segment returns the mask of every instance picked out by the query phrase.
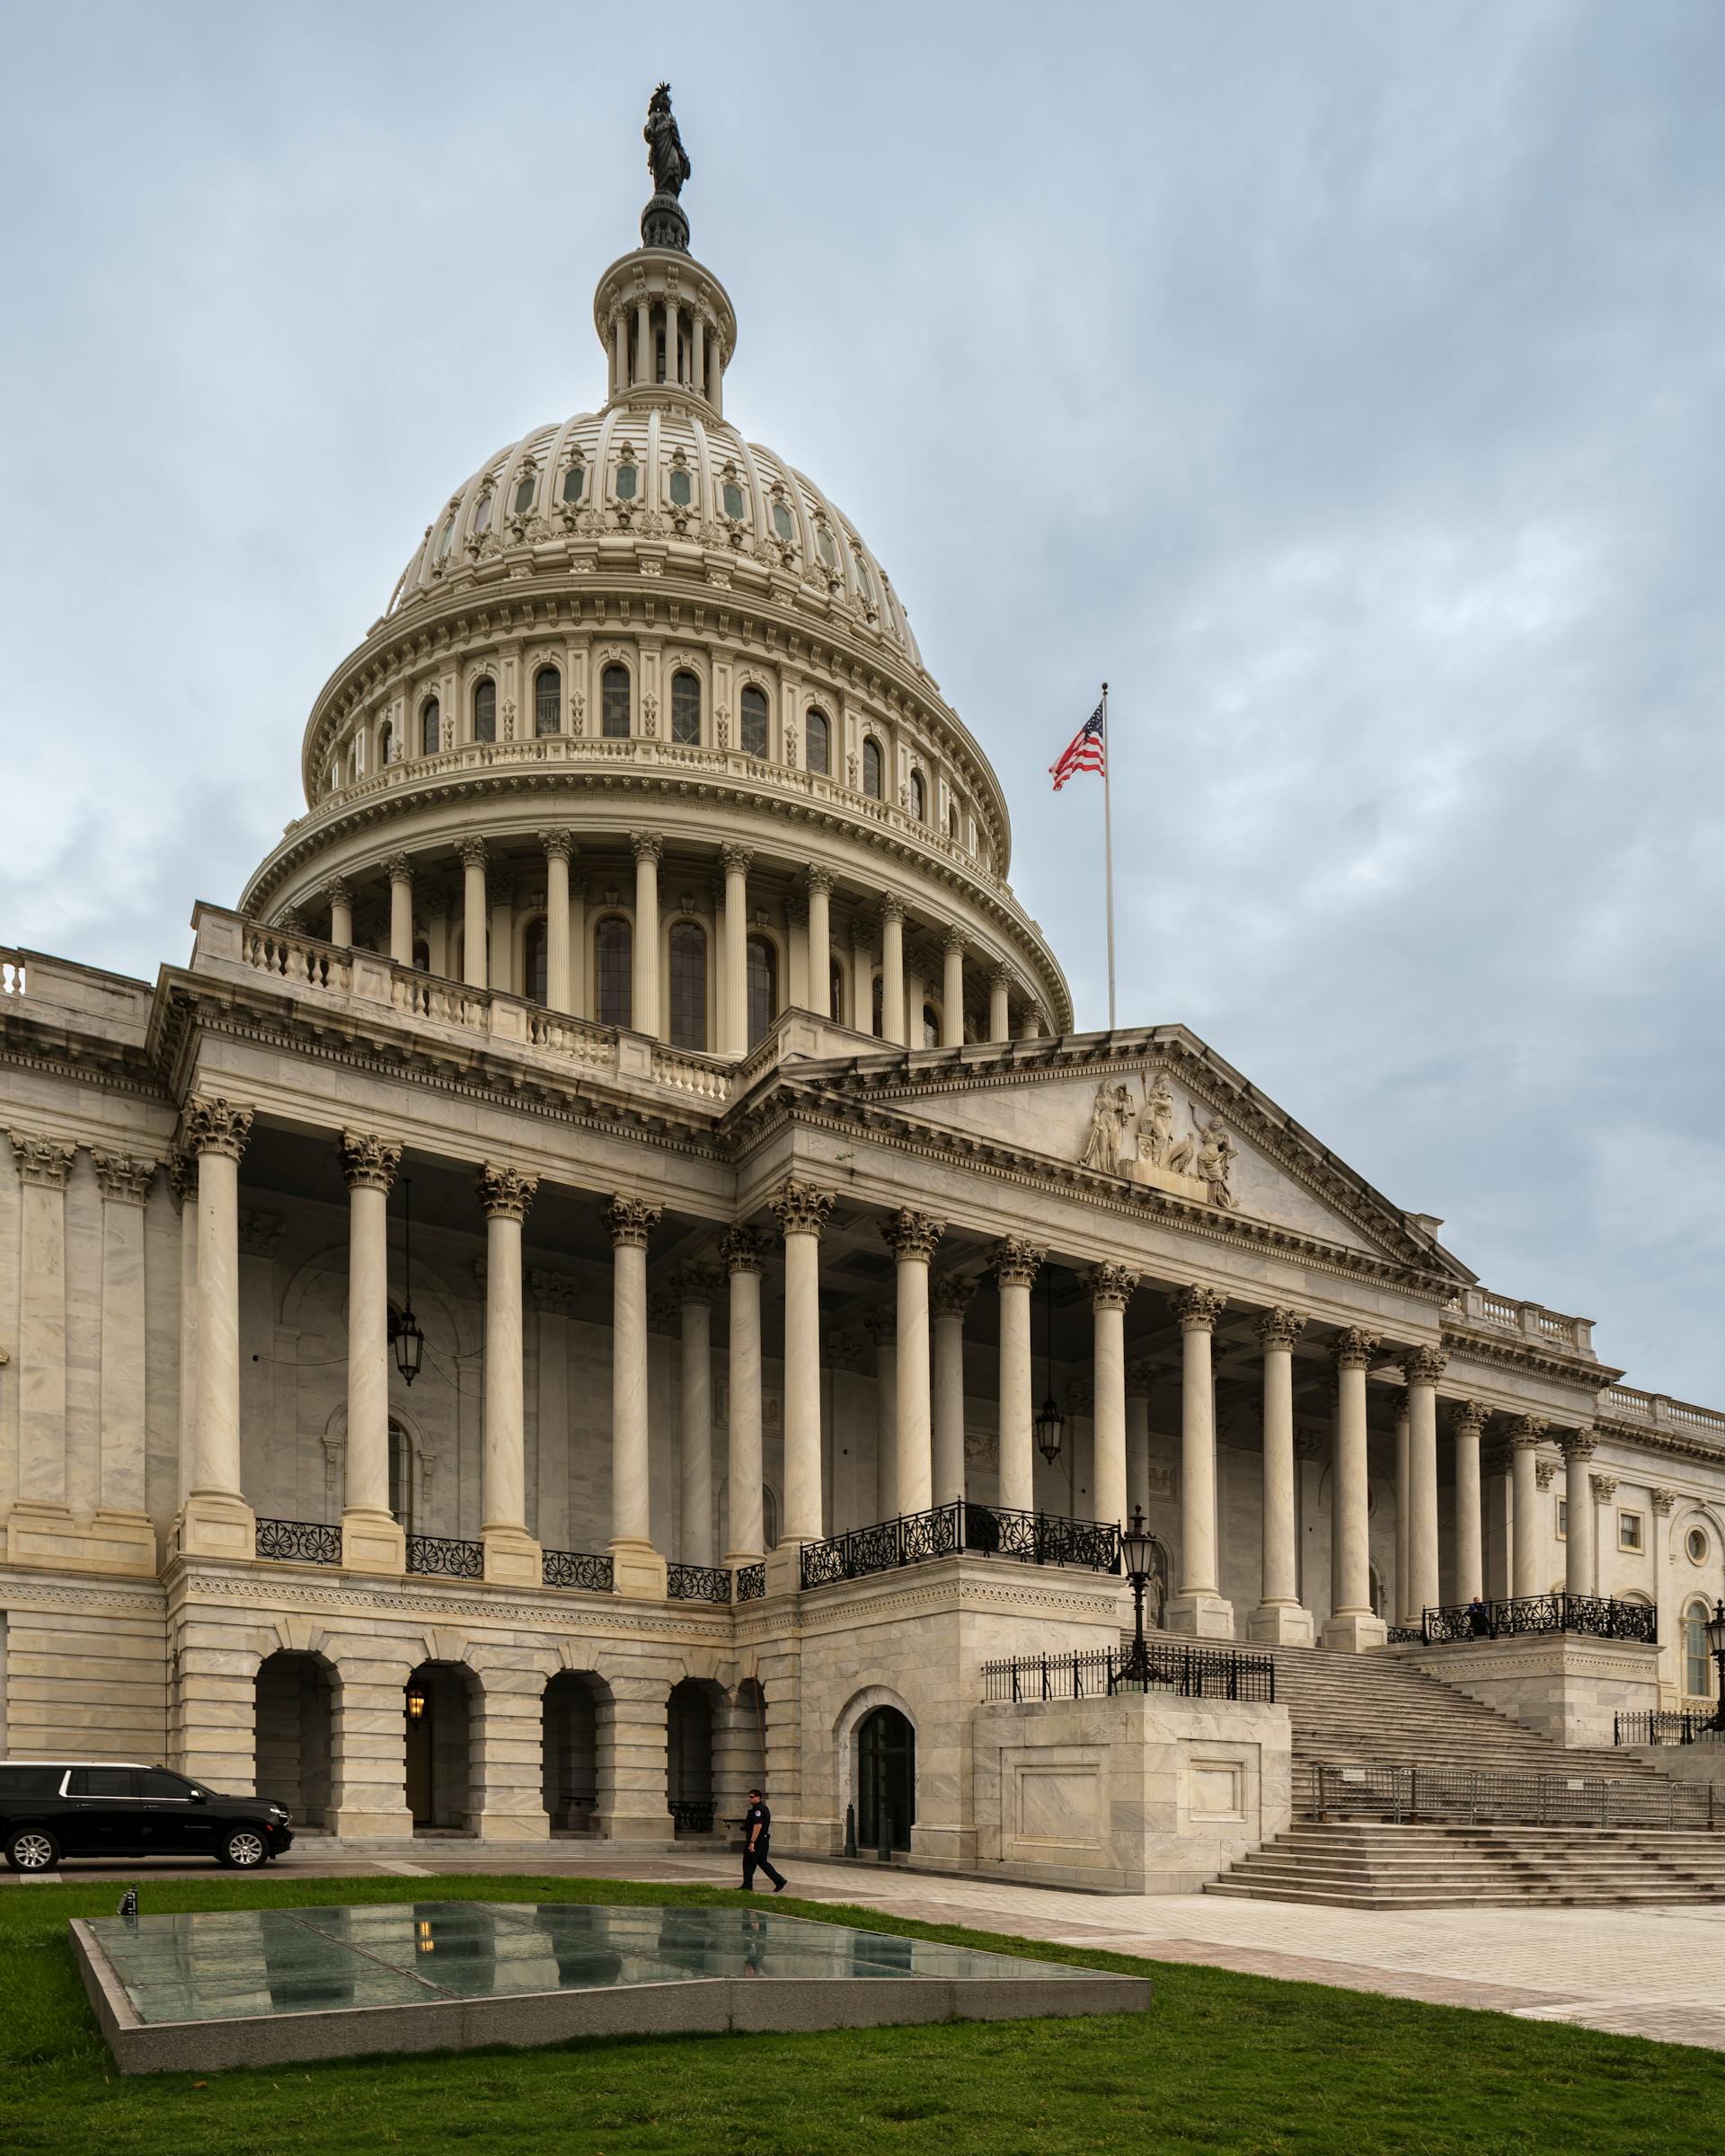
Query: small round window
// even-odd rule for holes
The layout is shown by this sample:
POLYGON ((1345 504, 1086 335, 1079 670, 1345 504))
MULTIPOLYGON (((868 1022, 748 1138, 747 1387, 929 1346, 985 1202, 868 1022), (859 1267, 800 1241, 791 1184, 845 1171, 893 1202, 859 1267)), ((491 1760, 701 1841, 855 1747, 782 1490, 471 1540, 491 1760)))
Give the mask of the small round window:
POLYGON ((774 526, 780 540, 787 545, 793 543, 795 535, 795 523, 791 512, 783 502, 774 502, 772 513, 774 526))
POLYGON ((562 488, 562 498, 567 503, 577 503, 581 498, 584 482, 584 466, 577 462, 570 465, 564 473, 562 488))
POLYGON ((692 475, 686 470, 673 469, 669 478, 669 490, 670 500, 674 506, 686 508, 691 505, 693 495, 692 475))
POLYGON ((1705 1561, 1709 1553, 1709 1542, 1705 1533, 1697 1527, 1689 1529, 1685 1538, 1685 1551, 1691 1562, 1698 1565, 1705 1561))
POLYGON ((635 498, 637 487, 637 468, 632 464, 623 464, 618 467, 615 476, 615 484, 616 498, 622 500, 630 500, 635 498))
POLYGON ((517 515, 525 516, 532 509, 536 486, 536 474, 530 473, 523 476, 517 488, 514 499, 514 510, 517 515))
POLYGON ((732 482, 726 482, 722 490, 724 515, 732 521, 741 521, 744 516, 745 505, 744 494, 739 485, 732 482))

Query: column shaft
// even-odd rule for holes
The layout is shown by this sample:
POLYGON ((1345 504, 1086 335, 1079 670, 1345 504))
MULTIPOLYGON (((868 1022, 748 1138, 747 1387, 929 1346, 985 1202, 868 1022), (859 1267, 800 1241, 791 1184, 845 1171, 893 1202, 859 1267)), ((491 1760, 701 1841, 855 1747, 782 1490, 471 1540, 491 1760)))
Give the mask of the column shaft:
POLYGON ((819 1304, 819 1236, 835 1201, 830 1194, 793 1179, 780 1187, 771 1202, 783 1235, 785 1274, 784 1320, 785 1409, 784 1446, 784 1524, 782 1542, 792 1550, 822 1537, 822 1451, 819 1304))
POLYGON ((378 1514, 388 1513, 387 1188, 381 1183, 355 1184, 350 1188, 349 1314, 348 1328, 348 1437, 346 1454, 346 1508, 378 1514))
POLYGON ((482 841, 461 848, 464 869, 464 926, 463 979, 465 985, 484 988, 488 981, 487 949, 488 913, 484 846, 482 841))
POLYGON ((898 1360, 897 1381, 897 1493, 898 1511, 905 1514, 925 1512, 932 1504, 932 1418, 928 1280, 929 1259, 943 1229, 942 1224, 916 1212, 900 1210, 882 1223, 882 1233, 896 1253, 898 1360))
POLYGON ((937 1507, 965 1499, 966 1493, 965 1452, 964 1318, 971 1289, 969 1283, 951 1277, 941 1282, 933 1298, 933 1503, 937 1507))
POLYGON ((1394 1458, 1395 1548, 1394 1552, 1395 1577, 1393 1604, 1398 1623, 1404 1626, 1418 1621, 1418 1612, 1414 1606, 1410 1559, 1411 1493, 1410 1448, 1410 1419, 1405 1387, 1397 1403, 1393 1425, 1394 1458))
POLYGON ((546 1000, 550 1010, 571 1012, 570 961, 571 932, 569 844, 561 833, 546 836, 546 1000))
POLYGON ((1219 1297, 1195 1305, 1191 1321, 1182 1319, 1181 1470, 1181 1537, 1180 1592, 1183 1596, 1218 1595, 1215 1512, 1215 1450, 1212 1331, 1219 1297))
POLYGON ((724 887, 722 936, 724 960, 722 1055, 741 1058, 748 1051, 748 992, 747 957, 748 872, 752 856, 743 848, 730 845, 723 849, 724 887))
POLYGON ((178 1527, 181 1553, 250 1558, 254 1552, 254 1521, 241 1488, 238 1205, 238 1166, 251 1128, 252 1113, 219 1098, 190 1101, 187 1109, 188 1138, 198 1157, 198 1244, 197 1392, 190 1483, 178 1527))
POLYGON ((1570 1595, 1591 1596, 1597 1593, 1597 1537, 1588 1468, 1596 1445, 1587 1435, 1567 1434, 1559 1441, 1565 1462, 1566 1537, 1565 1545, 1565 1592, 1570 1595))
POLYGON ((991 1042, 1004 1042, 1010 1039, 1009 984, 1004 973, 997 973, 991 976, 989 1007, 989 1038, 991 1042))
POLYGON ((882 1037, 900 1046, 907 1046, 910 1037, 907 1029, 903 939, 903 908, 895 901, 889 901, 883 911, 881 943, 882 1006, 882 1037))
POLYGON ((711 1306, 704 1294, 693 1294, 686 1281, 681 1308, 681 1411, 682 1557, 686 1563, 709 1568, 714 1561, 711 1355, 711 1306))
POLYGON ((542 1552, 526 1530, 523 1276, 522 1262, 523 1222, 537 1188, 537 1179, 500 1163, 485 1163, 478 1178, 477 1193, 487 1220, 484 1365, 482 1394, 482 1533, 484 1545, 484 1577, 489 1583, 536 1588, 542 1582, 542 1552))
POLYGON ((1105 1524, 1128 1524, 1124 1312, 1138 1276, 1117 1265, 1105 1264, 1093 1268, 1084 1279, 1092 1301, 1093 1322, 1092 1482, 1096 1519, 1105 1524))
POLYGON ((944 1047, 962 1047, 964 1039, 964 991, 963 943, 956 938, 951 938, 944 945, 942 1016, 942 1043, 944 1047))
POLYGON ((1473 1402, 1462 1402, 1454 1412, 1453 1426, 1455 1499, 1454 1601, 1464 1604, 1484 1594, 1482 1524, 1481 1435, 1487 1417, 1484 1410, 1473 1402))
POLYGON ((1543 1422, 1526 1418, 1513 1427, 1511 1436, 1512 1558, 1510 1592, 1515 1598, 1542 1593, 1540 1540, 1538 1532, 1537 1445, 1545 1427, 1543 1422))
POLYGON ((1297 1474, 1295 1445, 1292 1349, 1305 1322, 1298 1314, 1278 1306, 1264 1313, 1258 1329, 1263 1350, 1263 1468, 1261 1600, 1248 1627, 1252 1637, 1290 1644, 1310 1644, 1313 1637, 1312 1617, 1299 1604, 1297 1558, 1297 1474))
POLYGON ((411 870, 403 859, 390 863, 390 957, 394 963, 411 967, 413 960, 413 885, 411 870))
POLYGON ((1142 1509, 1147 1518, 1151 1517, 1149 1401, 1146 1391, 1132 1385, 1132 1374, 1129 1371, 1126 1404, 1127 1505, 1128 1520, 1136 1510, 1142 1509))
POLYGON ((1003 1509, 1027 1512, 1034 1510, 1034 1407, 1031 1363, 1031 1295, 1032 1284, 1046 1255, 1043 1250, 1016 1237, 997 1243, 992 1255, 998 1292, 999 1348, 997 1503, 1003 1509))
POLYGON ((662 1037, 659 998, 659 870, 662 846, 658 837, 632 834, 636 866, 635 913, 632 941, 632 1021, 633 1030, 657 1038, 662 1037))
POLYGON ((757 1562, 764 1552, 762 1486, 761 1274, 765 1240, 754 1229, 731 1230, 721 1246, 730 1280, 729 1405, 727 1565, 757 1562))
POLYGON ((872 947, 861 923, 857 922, 853 928, 851 986, 852 991, 851 1022, 853 1029, 860 1033, 872 1036, 874 1031, 872 984, 873 966, 872 947))
POLYGON ((1404 1359, 1403 1373, 1408 1387, 1410 1503, 1409 1513, 1409 1568, 1411 1595, 1409 1622, 1416 1622, 1426 1607, 1437 1607, 1440 1601, 1438 1511, 1438 1464, 1436 1385, 1446 1358, 1432 1348, 1416 1349, 1404 1359))
POLYGON ((876 1519, 889 1520, 899 1514, 898 1440, 898 1355, 895 1312, 885 1315, 883 1321, 870 1321, 875 1346, 876 1409, 876 1519))
POLYGON ((831 1011, 831 981, 832 968, 829 897, 832 879, 822 872, 810 872, 808 882, 809 922, 809 1008, 819 1017, 837 1016, 831 1011))

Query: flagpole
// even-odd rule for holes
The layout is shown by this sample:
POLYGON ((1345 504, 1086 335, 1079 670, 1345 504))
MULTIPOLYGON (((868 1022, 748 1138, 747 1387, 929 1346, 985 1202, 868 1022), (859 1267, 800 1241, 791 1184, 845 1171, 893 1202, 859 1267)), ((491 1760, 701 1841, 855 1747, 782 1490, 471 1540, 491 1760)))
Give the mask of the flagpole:
POLYGON ((1115 1029, 1116 1019, 1114 919, 1114 900, 1111 844, 1111 762, 1108 749, 1108 685, 1102 683, 1101 700, 1104 792, 1105 862, 1109 1018, 1110 1032, 1115 1029))

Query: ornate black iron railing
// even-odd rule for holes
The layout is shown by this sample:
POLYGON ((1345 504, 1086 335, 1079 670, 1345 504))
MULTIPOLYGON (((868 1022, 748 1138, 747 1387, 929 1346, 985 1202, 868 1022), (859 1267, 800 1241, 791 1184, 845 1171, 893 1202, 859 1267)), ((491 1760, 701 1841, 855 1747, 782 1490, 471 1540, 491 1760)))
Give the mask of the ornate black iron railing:
POLYGON ((765 1598, 765 1565, 762 1562, 739 1568, 736 1573, 735 1599, 739 1604, 765 1598))
POLYGON ((1417 1644, 1424 1643, 1425 1635, 1420 1628, 1391 1626, 1388 1630, 1387 1645, 1417 1644))
POLYGON ((1275 1702, 1275 1664, 1271 1657, 1206 1648, 1174 1648, 1159 1641, 1147 1643, 1142 1660, 1133 1647, 986 1662, 982 1666, 985 1701, 1055 1701, 1150 1691, 1168 1692, 1181 1696, 1275 1702))
POLYGON ((675 1831, 691 1833, 709 1833, 712 1832, 715 1814, 715 1799, 671 1799, 668 1806, 675 1831))
POLYGON ((1404 1824, 1425 1822, 1600 1827, 1712 1828, 1725 1822, 1725 1807, 1716 1806, 1712 1784, 1680 1782, 1668 1776, 1614 1777, 1595 1773, 1505 1773, 1422 1765, 1318 1765, 1296 1776, 1295 1796, 1301 1815, 1322 1822, 1359 1817, 1404 1824))
POLYGON ((339 1566, 341 1560, 341 1533, 340 1527, 324 1524, 261 1517, 256 1520, 255 1552, 258 1558, 279 1561, 295 1561, 339 1566))
POLYGON ((1437 1645, 1537 1634, 1569 1632, 1640 1643, 1657 1644, 1657 1613, 1653 1606, 1604 1597, 1558 1594, 1425 1609, 1419 1636, 1426 1645, 1437 1645))
POLYGON ((615 1590, 614 1561, 609 1555, 564 1551, 546 1550, 542 1552, 542 1579, 544 1586, 609 1593, 615 1590))
POLYGON ((1617 1713, 1614 1717, 1614 1745, 1685 1745, 1697 1743, 1725 1744, 1725 1727, 1717 1723, 1714 1714, 1702 1711, 1644 1710, 1617 1713))
POLYGON ((673 1564, 668 1568, 668 1598, 674 1600, 729 1604, 732 1598, 732 1577, 728 1568, 673 1564))
POLYGON ((1010 1511, 956 1500, 927 1511, 905 1515, 802 1548, 801 1578, 805 1588, 888 1572, 906 1566, 965 1552, 1026 1563, 1074 1565, 1109 1574, 1119 1570, 1119 1531, 1117 1524, 1066 1519, 1063 1516, 1010 1511))
POLYGON ((406 1570, 411 1574, 424 1574, 462 1578, 482 1578, 483 1574, 483 1547, 482 1542, 421 1535, 407 1536, 406 1570))

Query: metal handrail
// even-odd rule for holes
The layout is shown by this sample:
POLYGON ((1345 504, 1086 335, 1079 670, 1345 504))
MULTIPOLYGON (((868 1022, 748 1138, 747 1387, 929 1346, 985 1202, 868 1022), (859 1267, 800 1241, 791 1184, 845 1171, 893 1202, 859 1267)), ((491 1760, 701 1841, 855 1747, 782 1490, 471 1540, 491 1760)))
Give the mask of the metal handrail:
POLYGON ((1274 1657, 1217 1648, 1173 1647, 1159 1642, 1147 1643, 1142 1656, 1136 1646, 985 1662, 981 1668, 985 1701, 1048 1701, 1113 1696, 1119 1692, 1164 1692, 1179 1696, 1275 1703, 1276 1674, 1274 1657))
POLYGON ((1568 1632, 1651 1645, 1658 1645, 1657 1613, 1651 1605, 1597 1596, 1561 1594, 1508 1598, 1474 1604, 1427 1607, 1422 1613, 1419 1637, 1427 1645, 1452 1644, 1519 1636, 1568 1632))
POLYGON ((1423 1823, 1712 1829, 1718 1823, 1712 1785, 1684 1782, 1664 1776, 1616 1777, 1586 1772, 1512 1774, 1433 1765, 1357 1765, 1315 1763, 1310 1767, 1305 1816, 1321 1823, 1364 1817, 1405 1825, 1423 1823))
POLYGON ((1725 1744, 1725 1727, 1719 1722, 1717 1711, 1663 1710, 1619 1711, 1614 1715, 1614 1745, 1686 1745, 1698 1743, 1725 1744))
POLYGON ((955 1500, 925 1511, 898 1515, 826 1541, 804 1544, 801 1552, 801 1584, 806 1588, 889 1572, 909 1565, 962 1553, 1034 1564, 1070 1564, 1110 1575, 1120 1569, 1120 1537, 1118 1524, 1073 1520, 1061 1515, 1022 1512, 955 1500))
POLYGON ((293 1520, 260 1517, 255 1522, 255 1556, 272 1561, 296 1561, 326 1565, 341 1564, 341 1531, 339 1525, 293 1520))

